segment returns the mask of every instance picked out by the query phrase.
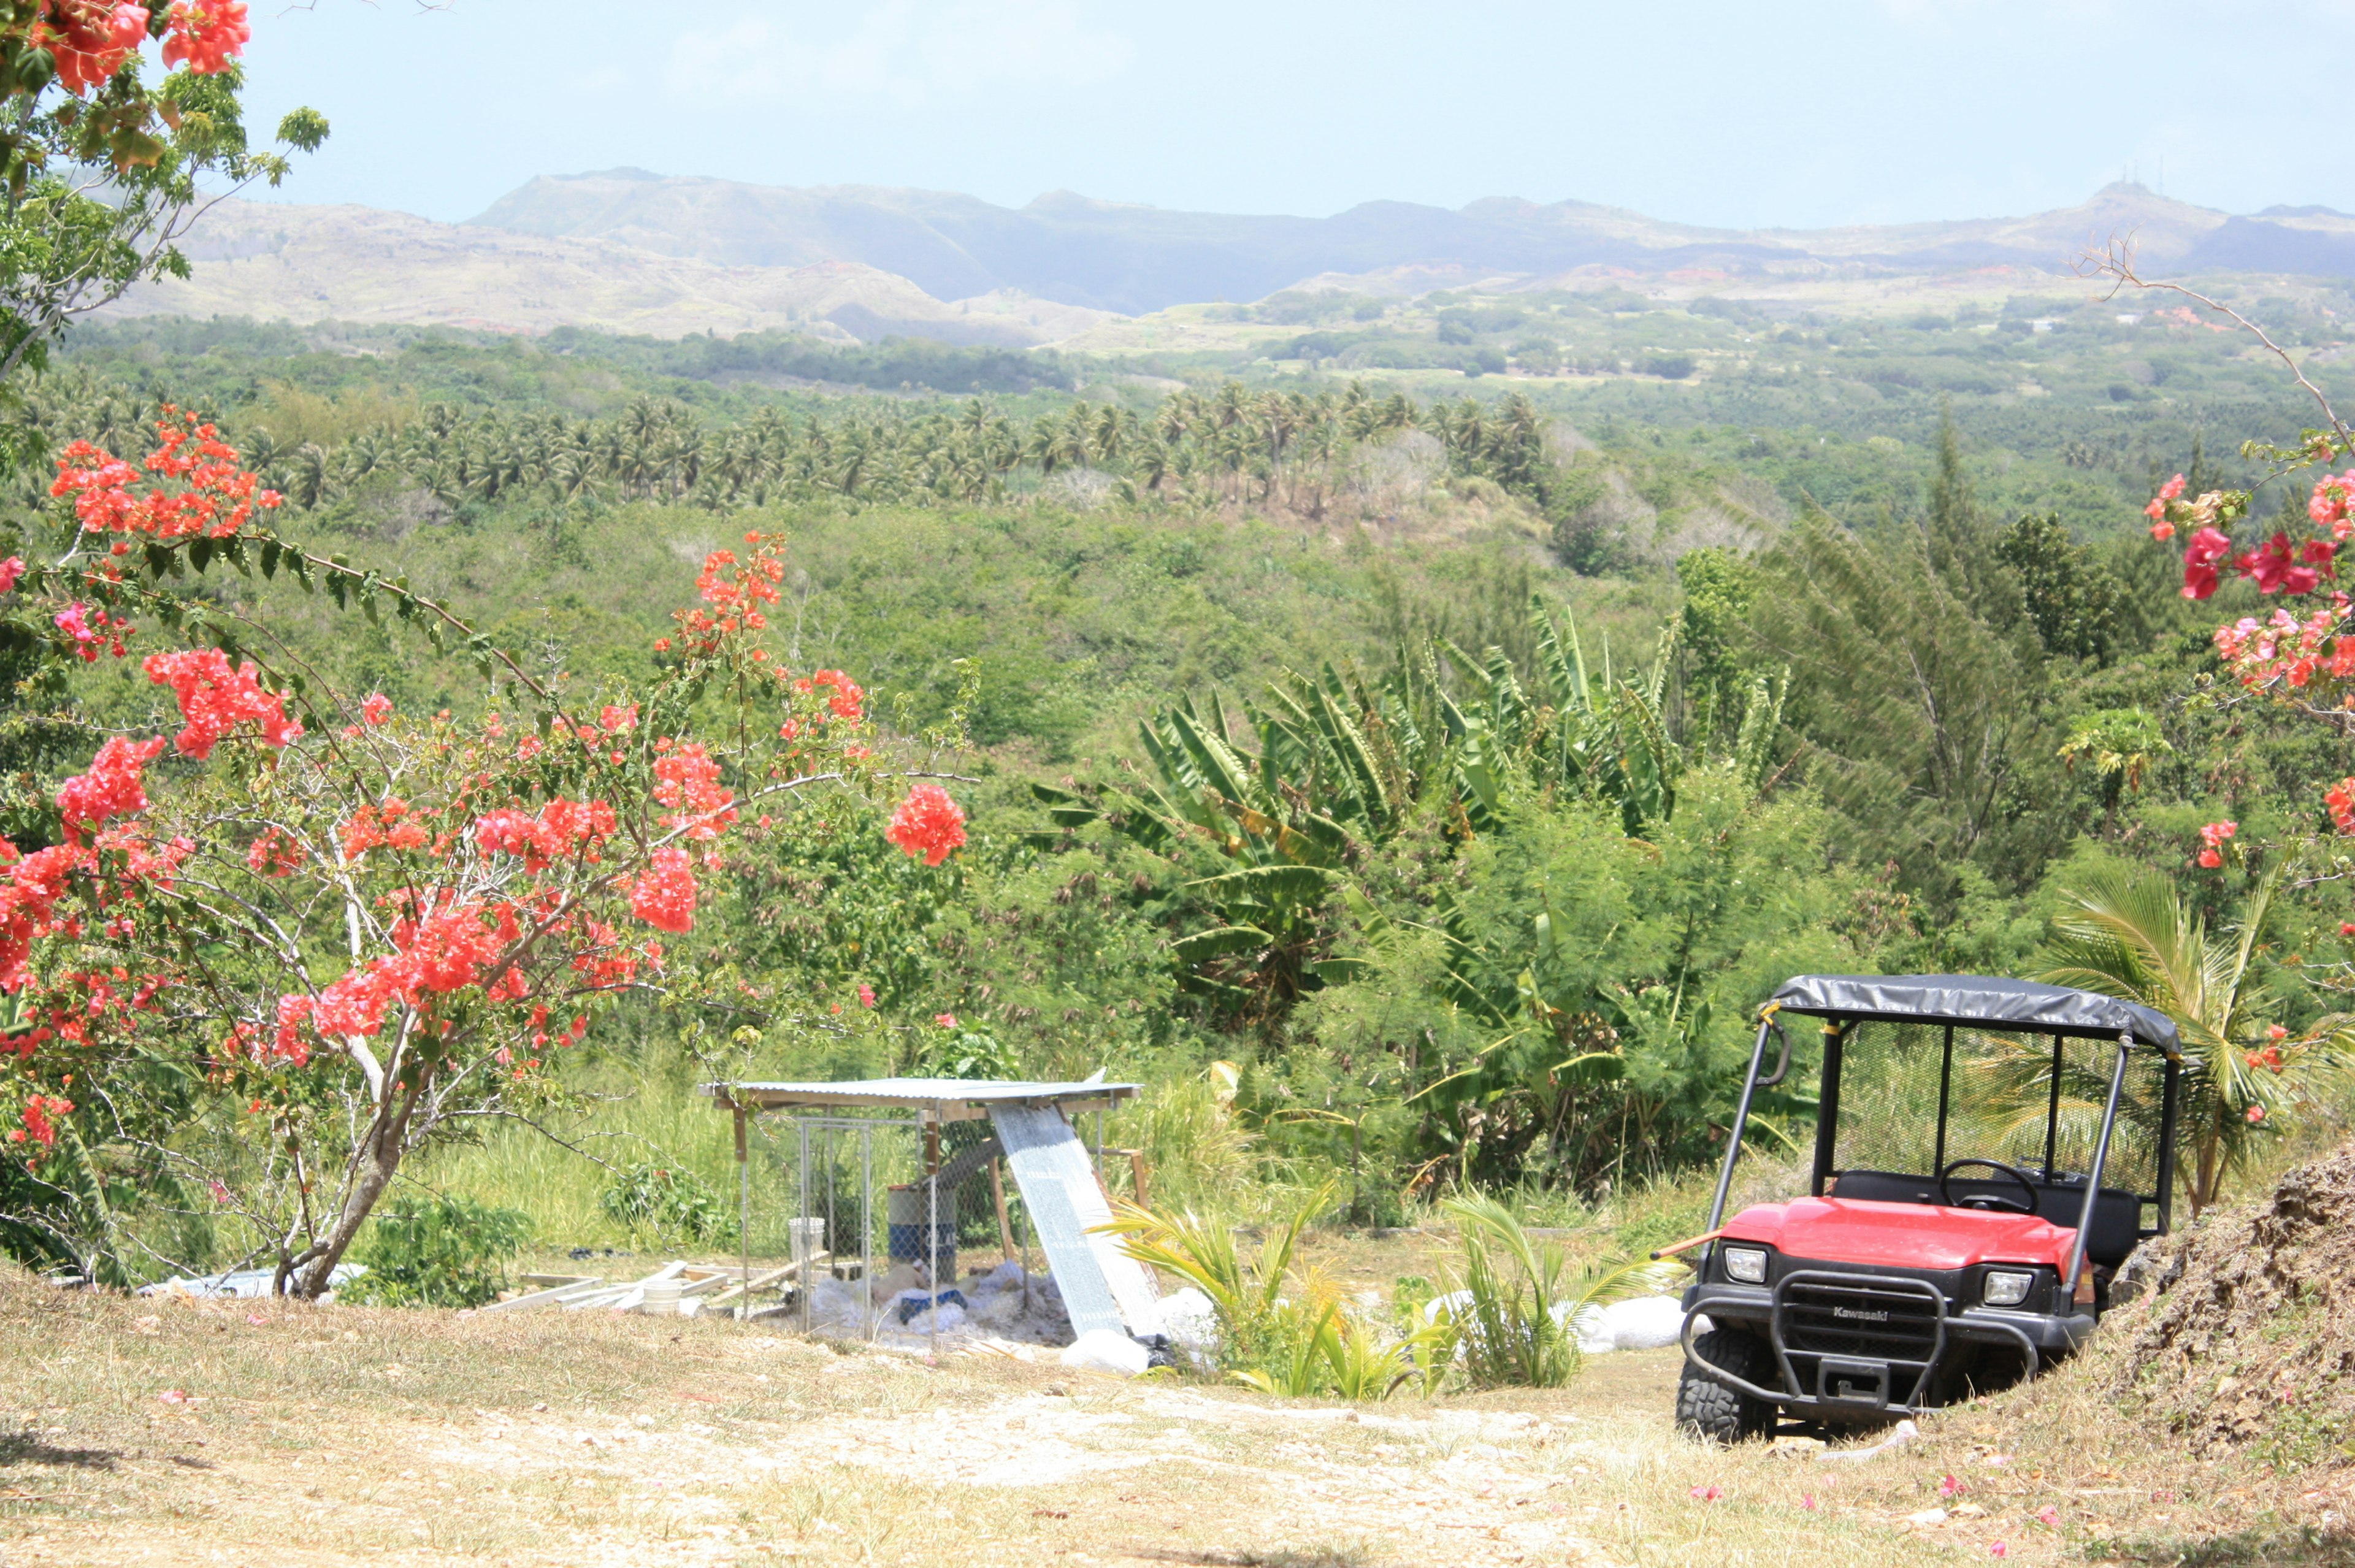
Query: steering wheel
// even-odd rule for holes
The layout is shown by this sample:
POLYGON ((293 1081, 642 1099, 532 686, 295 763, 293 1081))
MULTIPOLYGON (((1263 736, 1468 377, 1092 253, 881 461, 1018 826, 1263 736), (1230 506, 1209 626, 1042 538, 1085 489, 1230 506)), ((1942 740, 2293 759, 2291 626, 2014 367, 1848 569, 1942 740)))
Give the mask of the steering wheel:
POLYGON ((2000 1162, 1980 1158, 1965 1158, 1951 1162, 1941 1170, 1938 1179, 1940 1198, 1949 1207, 1967 1207, 2034 1216, 2039 1215, 2039 1188, 2024 1172, 2000 1162), (2027 1194, 2028 1200, 2024 1206, 1992 1194, 1976 1194, 1958 1204, 1951 1193, 1949 1182, 1955 1172, 1968 1167, 1981 1167, 2018 1183, 2027 1194))

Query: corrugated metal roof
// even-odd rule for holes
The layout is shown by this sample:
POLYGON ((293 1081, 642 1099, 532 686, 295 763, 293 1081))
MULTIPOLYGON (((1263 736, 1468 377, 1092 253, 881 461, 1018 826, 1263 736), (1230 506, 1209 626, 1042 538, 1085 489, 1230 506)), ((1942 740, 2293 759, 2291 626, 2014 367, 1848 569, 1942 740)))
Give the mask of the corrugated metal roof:
POLYGON ((763 1082, 706 1084, 703 1089, 716 1099, 763 1109, 794 1105, 930 1108, 1000 1104, 1070 1104, 1074 1102, 1115 1102, 1138 1096, 1142 1086, 1134 1083, 1043 1083, 906 1078, 858 1081, 791 1083, 763 1082))

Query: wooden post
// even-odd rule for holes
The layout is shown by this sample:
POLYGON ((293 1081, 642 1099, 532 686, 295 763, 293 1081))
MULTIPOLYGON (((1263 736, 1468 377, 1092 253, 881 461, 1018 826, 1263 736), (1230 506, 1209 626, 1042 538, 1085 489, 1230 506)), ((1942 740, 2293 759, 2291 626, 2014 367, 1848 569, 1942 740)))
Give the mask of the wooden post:
MULTIPOLYGON (((748 1118, 744 1105, 730 1099, 730 1108, 733 1112, 735 1153, 740 1168, 740 1241, 744 1280, 749 1282, 751 1276, 750 1263, 750 1211, 751 1190, 748 1148, 748 1118)), ((748 1283, 744 1290, 742 1304, 736 1314, 740 1318, 748 1317, 751 1306, 751 1288, 748 1283)))
POLYGON ((1134 1190, 1134 1200, 1138 1208, 1150 1209, 1148 1179, 1149 1165, 1145 1152, 1140 1148, 1127 1151, 1132 1169, 1134 1190))
POLYGON ((1008 1209, 1004 1189, 1000 1159, 993 1157, 989 1166, 990 1180, 1003 1256, 1008 1262, 1016 1257, 1016 1249, 1009 1220, 1008 1209))

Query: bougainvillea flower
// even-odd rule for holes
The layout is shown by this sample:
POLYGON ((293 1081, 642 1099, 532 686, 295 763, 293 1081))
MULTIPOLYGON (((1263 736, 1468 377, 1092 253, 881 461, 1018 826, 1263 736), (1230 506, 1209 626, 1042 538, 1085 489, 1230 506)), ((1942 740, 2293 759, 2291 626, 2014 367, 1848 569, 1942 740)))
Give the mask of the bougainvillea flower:
POLYGON ((698 889, 687 852, 673 847, 653 851, 646 872, 636 881, 630 899, 633 912, 655 928, 677 935, 691 931, 698 889))
POLYGON ((166 65, 182 66, 198 74, 217 74, 226 70, 250 38, 247 0, 177 0, 168 14, 163 56, 166 65))
POLYGON ((2203 600, 2212 595, 2218 584, 2217 562, 2229 554, 2231 547, 2230 538, 2211 526, 2197 529, 2187 542, 2183 592, 2184 597, 2203 600))
POLYGON ((929 783, 915 785, 895 812, 885 836, 911 857, 922 856, 928 866, 939 866, 954 850, 965 843, 964 815, 943 788, 929 783))

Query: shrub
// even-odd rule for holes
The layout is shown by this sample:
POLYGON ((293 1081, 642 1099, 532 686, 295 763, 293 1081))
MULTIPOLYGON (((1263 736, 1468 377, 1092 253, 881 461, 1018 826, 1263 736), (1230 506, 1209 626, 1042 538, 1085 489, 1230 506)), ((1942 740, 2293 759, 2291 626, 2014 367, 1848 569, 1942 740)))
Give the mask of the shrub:
POLYGON ((1574 1277, 1560 1243, 1535 1242, 1510 1211, 1492 1198, 1476 1194, 1447 1200, 1443 1207, 1457 1220, 1464 1260, 1456 1289, 1438 1318, 1459 1345, 1466 1377, 1475 1387, 1562 1387, 1572 1381, 1581 1365, 1576 1324, 1582 1313, 1650 1285, 1652 1267, 1645 1258, 1574 1277))
POLYGON ((736 1219, 720 1195, 698 1176, 674 1164, 661 1165, 640 1162, 617 1170, 600 1197, 600 1204, 606 1215, 635 1231, 647 1232, 666 1239, 700 1243, 731 1243, 736 1236, 736 1219))
POLYGON ((531 1234, 528 1218, 518 1211, 487 1206, 464 1198, 439 1196, 422 1200, 404 1195, 372 1218, 357 1252, 368 1271, 338 1292, 343 1300, 369 1305, 473 1307, 493 1301, 505 1284, 504 1264, 527 1243, 531 1234))
POLYGON ((1287 1223, 1272 1228, 1254 1261, 1240 1256, 1229 1226, 1188 1213, 1168 1218, 1124 1202, 1107 1231, 1123 1237, 1127 1255, 1185 1278, 1212 1300, 1220 1330, 1220 1362, 1231 1379, 1272 1394, 1380 1401, 1419 1380, 1429 1392, 1448 1362, 1428 1351, 1447 1334, 1444 1328, 1410 1332, 1403 1339, 1387 1340, 1347 1308, 1333 1283, 1315 1270, 1295 1270, 1295 1255, 1301 1231, 1337 1197, 1337 1185, 1330 1180, 1309 1195, 1287 1223))

